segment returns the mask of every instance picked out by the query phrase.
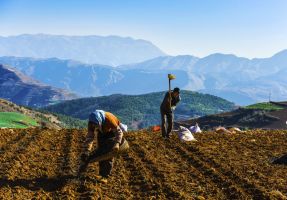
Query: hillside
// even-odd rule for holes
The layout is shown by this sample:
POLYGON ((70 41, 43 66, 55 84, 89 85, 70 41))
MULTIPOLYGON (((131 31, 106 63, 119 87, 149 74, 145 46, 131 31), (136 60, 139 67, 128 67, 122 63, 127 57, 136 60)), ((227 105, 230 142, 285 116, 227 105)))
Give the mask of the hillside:
POLYGON ((36 110, 30 108, 17 105, 4 99, 0 99, 0 127, 5 128, 25 128, 30 127, 43 126, 47 128, 61 129, 62 128, 81 128, 86 127, 86 121, 84 121, 70 117, 62 115, 49 113, 50 112, 44 112, 36 110))
POLYGON ((22 128, 35 127, 40 125, 33 119, 32 118, 22 114, 14 112, 0 112, 0 127, 5 128, 22 128))
POLYGON ((93 35, 87 36, 69 36, 59 35, 37 34, 33 35, 29 34, 5 37, 0 37, 0 56, 7 56, 29 57, 38 58, 50 58, 71 59, 83 62, 84 63, 109 65, 114 66, 144 61, 145 60, 165 55, 160 49, 148 41, 138 39, 138 40, 129 37, 109 36, 106 37, 93 35))
POLYGON ((65 90, 52 87, 41 83, 25 75, 14 68, 13 68, 0 64, 0 97, 13 102, 17 104, 22 105, 34 107, 38 107, 45 106, 55 101, 72 99, 77 96, 65 90))
POLYGON ((210 115, 205 116, 188 120, 178 121, 177 124, 182 125, 189 126, 198 122, 202 128, 206 130, 211 129, 218 126, 233 127, 239 127, 243 129, 252 129, 256 128, 271 129, 287 129, 286 121, 287 111, 287 102, 263 102, 243 107, 241 107, 235 110, 228 112, 223 112, 218 114, 210 115))
POLYGON ((271 164, 272 159, 286 153, 287 137, 287 131, 268 131, 256 130, 236 134, 219 134, 212 132, 206 132, 194 135, 198 141, 194 143, 181 143, 174 134, 170 140, 163 140, 158 132, 149 132, 144 130, 125 134, 126 138, 129 142, 131 147, 128 153, 116 159, 113 172, 108 184, 103 184, 97 181, 98 169, 98 163, 91 164, 86 173, 80 180, 76 175, 79 164, 79 158, 86 130, 64 129, 59 131, 53 130, 28 129, 24 130, 14 129, 0 130, 1 165, 0 170, 0 199, 9 199, 12 195, 14 199, 139 199, 216 199, 220 200, 241 199, 286 199, 287 193, 286 166, 271 164))
MULTIPOLYGON (((114 113, 120 118, 123 123, 127 124, 132 128, 141 128, 160 123, 160 105, 166 92, 157 92, 141 95, 115 95, 99 97, 76 99, 49 106, 44 109, 49 111, 66 115, 81 119, 87 119, 90 113, 96 109, 100 109, 114 113)), ((217 113, 225 111, 229 111, 235 108, 234 104, 225 100, 215 96, 188 91, 182 91, 181 94, 182 100, 177 107, 175 114, 175 119, 178 120, 188 119, 192 117, 200 116, 217 113)))

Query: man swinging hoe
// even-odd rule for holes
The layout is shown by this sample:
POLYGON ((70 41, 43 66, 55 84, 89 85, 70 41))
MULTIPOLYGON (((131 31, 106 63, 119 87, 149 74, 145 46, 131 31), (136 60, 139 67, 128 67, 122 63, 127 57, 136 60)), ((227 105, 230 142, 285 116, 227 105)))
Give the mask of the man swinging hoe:
POLYGON ((173 128, 173 111, 174 111, 177 104, 181 99, 180 94, 180 89, 176 87, 172 92, 171 89, 171 80, 175 79, 175 76, 171 74, 168 74, 169 84, 169 92, 166 93, 164 98, 162 102, 160 107, 161 117, 161 126, 162 136, 165 138, 169 138, 172 130, 173 128))

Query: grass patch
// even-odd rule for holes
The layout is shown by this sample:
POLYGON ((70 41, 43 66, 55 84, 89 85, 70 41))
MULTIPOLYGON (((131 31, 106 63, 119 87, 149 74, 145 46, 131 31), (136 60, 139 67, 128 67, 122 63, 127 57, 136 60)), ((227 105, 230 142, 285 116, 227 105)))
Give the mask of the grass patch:
POLYGON ((33 126, 38 126, 37 122, 33 119, 32 118, 19 113, 13 112, 0 112, 0 127, 15 128, 27 128, 33 126))
POLYGON ((250 105, 245 107, 247 109, 254 109, 269 110, 269 111, 276 110, 282 110, 283 108, 281 106, 275 105, 271 103, 267 102, 263 102, 265 103, 259 103, 250 105))

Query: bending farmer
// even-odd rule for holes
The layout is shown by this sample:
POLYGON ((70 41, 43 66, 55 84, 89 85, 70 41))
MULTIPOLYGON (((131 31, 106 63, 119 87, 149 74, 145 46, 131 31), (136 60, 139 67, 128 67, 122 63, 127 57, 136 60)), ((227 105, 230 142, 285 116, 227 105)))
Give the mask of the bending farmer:
POLYGON ((181 98, 179 94, 180 93, 180 89, 176 87, 171 93, 167 92, 162 102, 160 107, 161 115, 161 119, 162 123, 161 126, 162 132, 162 136, 165 138, 169 138, 171 132, 173 127, 173 111, 174 111, 177 104, 181 99, 181 98), (166 128, 166 117, 168 126, 166 128))
MULTIPOLYGON (((95 157, 103 155, 112 151, 119 151, 120 144, 124 143, 123 133, 120 127, 120 121, 111 113, 100 110, 99 109, 89 115, 88 129, 88 133, 86 139, 84 143, 84 151, 81 157, 81 162, 87 165, 91 158, 95 158, 95 157), (95 139, 95 135, 97 139, 97 149, 91 153, 95 139)), ((113 167, 113 158, 105 160, 99 162, 99 173, 101 177, 106 178, 110 175, 113 167)))

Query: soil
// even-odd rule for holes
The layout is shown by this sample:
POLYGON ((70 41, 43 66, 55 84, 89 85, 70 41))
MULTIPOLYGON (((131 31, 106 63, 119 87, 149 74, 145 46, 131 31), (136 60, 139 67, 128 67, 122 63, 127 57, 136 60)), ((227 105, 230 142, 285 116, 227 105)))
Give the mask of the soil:
POLYGON ((77 177, 81 147, 87 130, 65 129, 61 130, 41 129, 0 129, 0 199, 202 199, 287 199, 287 165, 272 164, 273 159, 286 154, 287 136, 287 131, 275 130, 253 130, 242 133, 226 134, 210 132, 195 134, 197 142, 181 143, 175 134, 169 139, 162 139, 160 132, 151 132, 144 130, 126 133, 125 136, 130 145, 130 151, 120 157, 116 158, 113 172, 107 184, 100 183, 98 177, 98 163, 90 164, 88 170, 81 178, 77 177))

